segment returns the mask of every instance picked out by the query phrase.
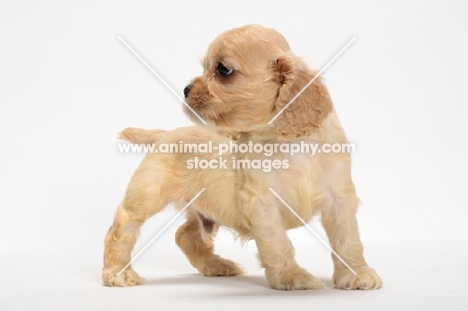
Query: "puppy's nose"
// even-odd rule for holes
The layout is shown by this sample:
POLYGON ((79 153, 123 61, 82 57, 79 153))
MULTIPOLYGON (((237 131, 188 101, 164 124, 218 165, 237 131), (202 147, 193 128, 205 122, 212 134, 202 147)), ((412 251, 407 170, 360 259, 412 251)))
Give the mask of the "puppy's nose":
POLYGON ((189 94, 192 87, 191 85, 188 85, 185 87, 183 93, 184 91, 185 98, 187 98, 189 94))

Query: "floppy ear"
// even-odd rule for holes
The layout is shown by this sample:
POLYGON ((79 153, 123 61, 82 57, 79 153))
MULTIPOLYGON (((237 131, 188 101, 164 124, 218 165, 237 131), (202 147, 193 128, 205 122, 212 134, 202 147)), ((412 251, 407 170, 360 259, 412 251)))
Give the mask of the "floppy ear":
MULTIPOLYGON (((318 130, 323 119, 332 111, 333 107, 328 91, 321 78, 319 76, 277 117, 274 123, 276 134, 278 140, 290 140, 302 137, 307 137, 318 130)), ((280 112, 315 76, 316 72, 308 69, 306 64, 299 58, 290 52, 278 58, 274 67, 276 76, 276 80, 280 85, 278 96, 276 103, 276 113, 280 112)))

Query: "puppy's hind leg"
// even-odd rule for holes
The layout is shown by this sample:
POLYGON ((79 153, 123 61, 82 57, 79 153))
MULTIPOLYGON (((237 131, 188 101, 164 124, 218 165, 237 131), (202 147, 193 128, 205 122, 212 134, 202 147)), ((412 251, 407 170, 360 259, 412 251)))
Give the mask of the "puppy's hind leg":
POLYGON ((118 208, 115 214, 114 221, 107 234, 105 240, 104 265, 102 272, 102 279, 104 284, 110 286, 131 286, 146 283, 145 279, 141 277, 129 265, 124 271, 120 271, 131 261, 131 252, 136 242, 141 226, 148 217, 161 210, 166 204, 167 199, 161 196, 160 186, 162 177, 156 172, 140 167, 133 176, 128 187, 125 198, 118 208))
POLYGON ((214 249, 213 240, 218 230, 219 225, 201 214, 190 210, 187 214, 187 221, 176 231, 176 242, 187 257, 192 265, 199 270, 199 272, 206 276, 232 276, 244 273, 244 271, 235 263, 231 261, 214 254, 214 249))

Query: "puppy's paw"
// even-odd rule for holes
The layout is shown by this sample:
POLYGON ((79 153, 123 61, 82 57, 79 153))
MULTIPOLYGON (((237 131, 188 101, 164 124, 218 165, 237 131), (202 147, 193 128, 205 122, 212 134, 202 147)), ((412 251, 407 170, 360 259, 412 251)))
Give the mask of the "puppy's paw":
POLYGON ((203 271, 200 271, 206 276, 232 276, 242 274, 244 273, 244 270, 238 266, 235 262, 225 259, 216 255, 205 258, 203 271))
POLYGON ((339 289, 352 290, 367 290, 378 289, 382 287, 382 281, 378 274, 370 267, 366 266, 366 267, 355 269, 356 275, 355 275, 349 270, 345 268, 339 270, 334 273, 333 277, 333 281, 335 288, 339 289))
POLYGON ((108 286, 115 287, 125 287, 139 285, 146 283, 146 279, 139 276, 136 272, 129 268, 128 268, 119 275, 117 275, 120 270, 114 271, 116 270, 108 271, 104 270, 102 276, 103 283, 108 286))
POLYGON ((279 290, 296 290, 317 289, 321 289, 324 287, 321 281, 317 279, 305 270, 305 269, 298 267, 287 269, 266 269, 265 272, 268 282, 271 288, 279 290))

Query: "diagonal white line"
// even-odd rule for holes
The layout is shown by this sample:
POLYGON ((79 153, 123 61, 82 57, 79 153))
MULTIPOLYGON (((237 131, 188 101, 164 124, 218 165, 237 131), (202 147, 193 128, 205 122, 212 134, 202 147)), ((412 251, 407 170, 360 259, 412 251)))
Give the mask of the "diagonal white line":
POLYGON ((357 275, 357 273, 343 260, 341 256, 334 251, 332 247, 317 234, 300 216, 282 199, 272 188, 268 188, 286 207, 302 222, 304 226, 310 230, 319 240, 321 242, 342 262, 354 275, 357 275))
POLYGON ((299 92, 290 100, 288 104, 279 111, 268 123, 269 124, 270 124, 280 115, 303 93, 305 89, 311 85, 331 64, 352 44, 355 41, 356 37, 353 37, 324 67, 317 73, 307 85, 302 88, 300 92, 299 92))
POLYGON ((179 217, 190 205, 192 203, 207 189, 203 188, 202 190, 198 192, 196 196, 189 202, 161 229, 138 253, 131 259, 129 263, 121 269, 117 275, 118 276, 120 276, 122 272, 126 269, 144 252, 161 234, 179 217))
POLYGON ((141 56, 133 50, 123 38, 119 36, 119 40, 140 60, 160 81, 181 101, 203 124, 207 124, 205 120, 198 115, 185 101, 185 100, 180 97, 159 75, 159 74, 155 72, 141 56))

